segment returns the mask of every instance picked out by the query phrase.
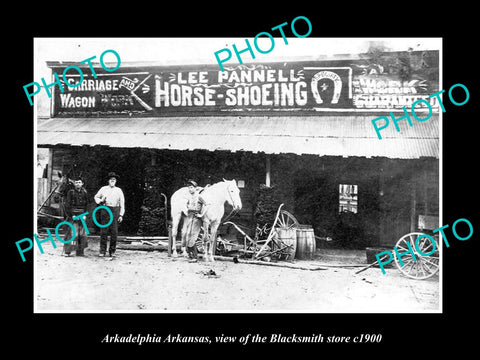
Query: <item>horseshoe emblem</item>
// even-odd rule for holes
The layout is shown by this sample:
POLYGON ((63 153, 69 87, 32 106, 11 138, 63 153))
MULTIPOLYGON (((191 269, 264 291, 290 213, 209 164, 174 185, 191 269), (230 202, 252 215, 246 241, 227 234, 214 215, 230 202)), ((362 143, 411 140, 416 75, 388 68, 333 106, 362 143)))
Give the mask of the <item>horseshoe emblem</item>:
POLYGON ((320 71, 313 76, 311 83, 311 90, 317 104, 322 104, 323 101, 319 93, 317 84, 319 80, 324 79, 329 79, 333 81, 334 85, 334 92, 333 97, 331 103, 333 104, 337 104, 339 100, 342 87, 342 82, 339 75, 333 72, 329 71, 320 71))

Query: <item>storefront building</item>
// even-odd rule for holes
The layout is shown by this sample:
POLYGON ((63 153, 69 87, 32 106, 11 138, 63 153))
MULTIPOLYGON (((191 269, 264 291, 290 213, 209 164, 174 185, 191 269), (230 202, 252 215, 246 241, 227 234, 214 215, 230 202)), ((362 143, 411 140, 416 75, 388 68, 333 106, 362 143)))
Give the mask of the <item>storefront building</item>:
MULTIPOLYGON (((165 226, 157 220, 164 217, 165 200, 190 177, 202 185, 235 178, 241 191, 243 210, 232 220, 249 229, 255 229, 255 213, 261 188, 274 188, 272 195, 302 223, 312 225, 318 237, 332 237, 337 247, 391 246, 403 235, 418 228, 419 215, 435 219, 439 217, 439 139, 440 117, 438 99, 428 96, 439 91, 439 51, 393 52, 371 55, 348 55, 313 61, 258 63, 225 67, 224 73, 214 65, 182 66, 158 66, 154 64, 124 64, 113 73, 98 67, 95 79, 86 66, 74 64, 85 70, 82 84, 77 87, 65 86, 63 94, 57 87, 52 98, 50 117, 38 119, 37 147, 47 160, 39 182, 39 199, 45 198, 59 180, 58 172, 80 171, 92 197, 110 170, 122 175, 118 185, 125 191, 127 213, 122 228, 124 232, 165 235, 165 226), (372 124, 374 117, 394 115, 398 120, 419 99, 427 100, 433 111, 428 121, 399 121, 400 133, 392 125, 384 130, 380 141, 372 124)), ((69 63, 48 62, 52 72, 62 73, 69 63)), ((74 85, 80 78, 73 71, 67 81, 74 85)), ((416 108, 418 114, 428 112, 424 102, 416 108)))

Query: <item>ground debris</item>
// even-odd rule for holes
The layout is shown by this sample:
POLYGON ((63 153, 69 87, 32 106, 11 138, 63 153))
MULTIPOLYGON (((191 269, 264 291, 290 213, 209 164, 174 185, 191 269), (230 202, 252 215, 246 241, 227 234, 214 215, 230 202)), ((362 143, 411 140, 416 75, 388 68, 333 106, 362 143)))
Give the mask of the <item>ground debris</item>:
POLYGON ((215 271, 212 269, 208 269, 210 270, 206 270, 195 272, 198 274, 202 274, 210 278, 219 278, 220 276, 221 275, 217 275, 215 271))

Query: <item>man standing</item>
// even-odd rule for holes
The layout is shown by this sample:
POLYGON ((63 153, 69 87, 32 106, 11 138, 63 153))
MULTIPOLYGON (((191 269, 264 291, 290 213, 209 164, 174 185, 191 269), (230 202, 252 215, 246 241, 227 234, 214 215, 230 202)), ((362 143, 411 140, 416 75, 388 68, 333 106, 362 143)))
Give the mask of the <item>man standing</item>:
MULTIPOLYGON (((64 245, 64 253, 69 257, 72 250, 76 250, 76 256, 84 256, 84 250, 88 245, 85 229, 80 218, 72 219, 75 217, 86 212, 87 205, 88 201, 87 196, 87 192, 83 187, 83 180, 78 176, 73 178, 74 182, 74 189, 69 190, 67 193, 65 203, 65 211, 68 219, 73 225, 77 237, 71 242, 64 245)), ((85 216, 83 216, 83 220, 85 220, 85 216)))
MULTIPOLYGON (((122 222, 125 209, 125 201, 123 192, 120 188, 116 187, 116 183, 119 178, 119 176, 113 172, 108 173, 108 185, 101 188, 94 197, 96 204, 107 206, 111 211, 113 215, 113 222, 107 227, 101 228, 100 249, 100 257, 106 257, 107 241, 108 234, 110 236, 109 254, 112 259, 115 255, 116 246, 118 231, 118 224, 122 222)), ((100 209, 101 217, 100 224, 107 224, 110 220, 110 215, 105 209, 100 209)))
POLYGON ((196 182, 192 180, 187 181, 188 191, 186 206, 183 210, 183 212, 186 217, 186 225, 184 228, 187 234, 181 238, 185 238, 185 244, 181 245, 186 246, 188 255, 192 262, 196 262, 198 259, 198 251, 195 243, 197 238, 193 234, 197 235, 202 223, 201 219, 204 214, 206 209, 204 200, 198 192, 198 186, 196 182))

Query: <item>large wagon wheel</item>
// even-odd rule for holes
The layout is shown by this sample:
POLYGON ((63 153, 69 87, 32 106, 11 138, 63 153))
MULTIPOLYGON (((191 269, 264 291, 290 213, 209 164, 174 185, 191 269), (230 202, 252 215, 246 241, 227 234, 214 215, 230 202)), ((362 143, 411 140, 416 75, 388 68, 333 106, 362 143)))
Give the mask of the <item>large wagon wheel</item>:
POLYGON ((418 253, 415 243, 416 239, 425 233, 416 232, 412 232, 401 237, 396 244, 397 251, 401 254, 410 250, 407 244, 409 244, 414 253, 416 261, 415 261, 410 253, 402 256, 401 259, 403 267, 395 252, 395 261, 398 268, 404 275, 414 279, 426 279, 436 274, 439 269, 439 250, 438 241, 434 239, 435 245, 432 242, 429 237, 422 237, 418 242, 418 249, 425 254, 431 254, 428 256, 424 256, 418 253), (435 251, 433 251, 433 245, 435 247, 435 251))
POLYGON ((299 222, 297 220, 292 214, 285 210, 281 210, 279 214, 278 220, 275 226, 280 228, 287 229, 295 228, 299 226, 299 222))
POLYGON ((275 254, 280 260, 284 255, 288 260, 291 256, 292 260, 295 254, 295 253, 291 254, 289 248, 283 250, 279 250, 286 245, 283 241, 281 241, 276 230, 280 229, 285 230, 295 229, 299 227, 299 223, 295 217, 292 214, 285 210, 281 210, 278 215, 278 218, 275 224, 275 229, 272 243, 276 245, 272 248, 276 248, 279 252, 275 254))

